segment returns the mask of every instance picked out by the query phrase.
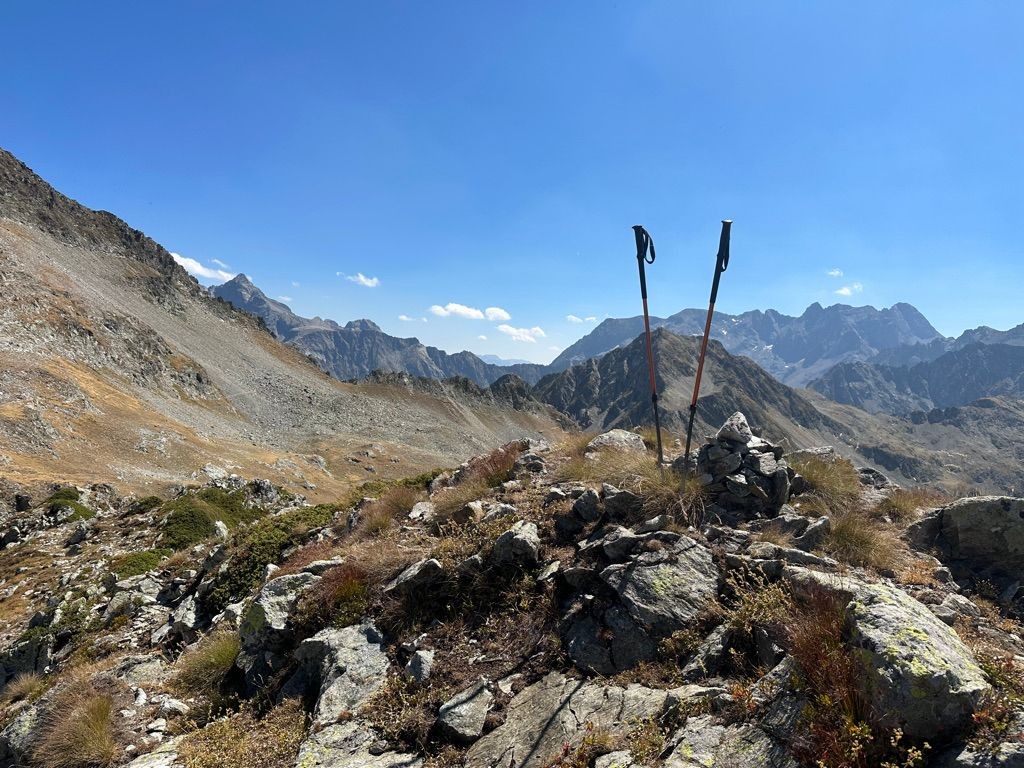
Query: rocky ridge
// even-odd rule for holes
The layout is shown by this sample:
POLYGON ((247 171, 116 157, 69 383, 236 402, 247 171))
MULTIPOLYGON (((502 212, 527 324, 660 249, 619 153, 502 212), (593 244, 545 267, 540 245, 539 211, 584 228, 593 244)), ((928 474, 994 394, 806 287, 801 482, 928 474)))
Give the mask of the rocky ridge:
POLYGON ((312 507, 266 483, 225 477, 156 502, 121 497, 110 487, 76 489, 75 508, 64 490, 42 506, 22 499, 17 536, 5 536, 0 607, 9 628, 0 651, 0 752, 2 765, 39 764, 63 732, 56 721, 75 721, 100 700, 116 751, 107 762, 141 768, 196 768, 258 758, 273 766, 416 766, 525 767, 882 765, 1011 766, 1024 759, 1019 581, 1024 560, 1024 499, 971 498, 920 508, 933 499, 899 487, 873 469, 856 470, 828 448, 791 452, 753 433, 742 414, 732 414, 695 455, 700 475, 690 482, 654 466, 650 453, 627 432, 554 447, 537 442, 516 442, 445 473, 364 487, 337 504, 312 507), (220 507, 200 507, 224 525, 196 541, 171 538, 173 514, 218 497, 220 507))

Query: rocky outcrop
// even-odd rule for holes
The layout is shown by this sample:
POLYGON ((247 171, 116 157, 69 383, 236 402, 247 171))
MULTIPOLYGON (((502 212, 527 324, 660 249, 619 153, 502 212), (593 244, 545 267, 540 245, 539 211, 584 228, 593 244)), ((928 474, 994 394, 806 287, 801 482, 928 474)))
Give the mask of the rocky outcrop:
POLYGON ((257 686, 282 667, 285 660, 284 655, 290 647, 294 638, 289 619, 303 591, 321 578, 308 573, 297 573, 279 577, 270 581, 264 586, 243 615, 239 631, 241 648, 236 664, 245 674, 248 683, 252 686, 257 686))
POLYGON ((552 673, 517 694, 509 704, 505 723, 476 742, 466 755, 465 768, 540 768, 562 753, 564 744, 577 745, 584 734, 581 724, 587 723, 612 735, 624 736, 636 721, 646 718, 658 718, 679 701, 667 691, 650 689, 635 684, 625 688, 571 679, 557 673, 552 673))
POLYGON ((871 584, 852 579, 839 579, 801 568, 790 567, 785 570, 786 578, 798 593, 811 589, 820 589, 834 594, 844 605, 847 638, 864 672, 863 685, 874 711, 882 720, 902 729, 908 738, 915 740, 947 741, 962 733, 991 688, 970 651, 953 631, 922 604, 896 587, 881 583, 871 584))

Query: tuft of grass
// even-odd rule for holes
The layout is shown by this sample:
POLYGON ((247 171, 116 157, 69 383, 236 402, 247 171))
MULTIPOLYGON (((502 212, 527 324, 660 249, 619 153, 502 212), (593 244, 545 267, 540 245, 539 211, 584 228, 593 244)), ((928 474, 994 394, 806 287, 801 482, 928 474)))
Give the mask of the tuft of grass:
POLYGON ((417 502, 421 500, 423 493, 407 485, 395 485, 388 489, 382 496, 361 511, 360 530, 364 533, 371 536, 378 536, 389 530, 395 521, 407 516, 417 502))
POLYGON ((171 682, 171 688, 191 696, 203 696, 212 700, 217 700, 225 680, 232 669, 240 648, 240 642, 237 633, 224 631, 211 634, 200 641, 196 647, 181 655, 175 663, 176 673, 171 682))
POLYGON ((856 510, 849 510, 833 514, 831 521, 831 529, 822 546, 823 551, 841 561, 852 565, 865 566, 881 570, 891 570, 900 555, 896 535, 891 529, 874 520, 863 512, 856 510))
POLYGON ((6 704, 10 704, 23 701, 32 702, 38 699, 48 688, 48 680, 37 672, 23 672, 15 676, 5 687, 0 701, 6 704))
MULTIPOLYGON (((811 490, 800 497, 801 502, 808 501, 808 495, 818 500, 831 514, 849 510, 856 506, 861 496, 862 486, 856 469, 848 459, 838 458, 827 460, 817 457, 795 457, 790 463, 794 470, 804 478, 811 490)), ((820 511, 820 506, 815 511, 820 511)))
POLYGON ((513 469, 516 461, 523 448, 523 444, 518 441, 514 441, 498 448, 485 455, 476 457, 470 460, 468 469, 460 477, 460 484, 465 481, 473 482, 478 481, 490 488, 512 479, 513 469))
POLYGON ((114 697, 75 686, 59 695, 43 715, 42 727, 32 753, 34 763, 49 768, 102 768, 115 764, 123 755, 123 747, 116 733, 112 717, 115 708, 114 697))
MULTIPOLYGON (((647 426, 636 430, 643 440, 646 447, 650 450, 657 450, 657 444, 658 432, 653 426, 647 426)), ((672 438, 670 434, 666 429, 662 428, 660 431, 663 448, 672 444, 672 438)))
POLYGON ((71 514, 66 520, 70 522, 92 519, 96 513, 80 502, 81 492, 73 486, 65 486, 60 488, 48 497, 44 504, 51 514, 56 514, 65 509, 71 510, 71 514))
POLYGON ((643 498, 643 512, 646 518, 668 513, 680 525, 699 525, 702 520, 706 501, 706 492, 695 477, 685 478, 666 467, 662 468, 649 456, 638 455, 634 453, 620 453, 604 450, 591 459, 572 458, 556 471, 556 480, 562 482, 578 481, 593 484, 607 482, 623 490, 630 490, 643 498))
POLYGON ((221 521, 231 530, 244 523, 251 523, 266 514, 263 508, 246 506, 244 490, 229 492, 216 486, 183 495, 163 505, 163 510, 166 514, 162 527, 161 543, 174 550, 186 549, 213 536, 216 532, 215 521, 221 521))
POLYGON ((325 572, 318 583, 303 593, 297 607, 293 623, 305 632, 312 634, 327 626, 342 627, 359 622, 369 609, 369 590, 367 573, 357 566, 346 563, 325 572))
POLYGON ((262 718, 257 718, 251 709, 247 708, 225 719, 216 721, 185 736, 180 745, 178 753, 186 768, 285 768, 293 765, 306 732, 308 719, 298 700, 287 700, 274 708, 262 718))
POLYGON ((75 486, 63 486, 53 493, 44 503, 47 504, 52 504, 59 501, 79 501, 81 497, 81 493, 75 486))
POLYGON ((938 506, 949 500, 945 495, 937 491, 922 488, 906 489, 899 488, 893 491, 889 496, 878 503, 873 510, 874 515, 880 517, 887 517, 897 523, 909 523, 916 519, 920 510, 927 507, 938 506))
POLYGON ((111 559, 110 570, 120 579, 143 574, 156 569, 162 560, 172 554, 172 550, 168 548, 162 548, 124 554, 111 559))
POLYGON ((490 491, 490 487, 480 479, 470 479, 452 487, 443 489, 433 496, 433 501, 435 508, 435 521, 440 525, 444 524, 469 502, 479 500, 490 491))

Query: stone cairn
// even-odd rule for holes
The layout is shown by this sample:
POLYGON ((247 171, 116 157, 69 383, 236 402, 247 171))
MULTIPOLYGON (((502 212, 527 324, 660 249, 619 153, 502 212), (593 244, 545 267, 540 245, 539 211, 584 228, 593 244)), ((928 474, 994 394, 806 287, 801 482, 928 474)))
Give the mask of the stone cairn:
POLYGON ((696 462, 698 478, 707 491, 712 507, 708 510, 718 515, 724 522, 762 518, 776 516, 789 498, 795 473, 782 458, 784 450, 753 434, 744 414, 738 412, 730 416, 714 438, 700 448, 696 462))

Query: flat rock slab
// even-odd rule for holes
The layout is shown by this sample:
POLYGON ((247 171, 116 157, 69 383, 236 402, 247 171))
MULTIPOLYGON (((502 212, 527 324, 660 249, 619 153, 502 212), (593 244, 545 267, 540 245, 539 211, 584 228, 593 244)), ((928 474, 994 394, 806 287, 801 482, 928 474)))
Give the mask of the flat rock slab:
POLYGON ((371 753, 371 749, 378 739, 373 733, 356 722, 351 721, 328 726, 309 736, 302 744, 295 764, 297 768, 421 768, 425 764, 421 756, 396 752, 386 752, 376 755, 371 753))
POLYGON ((509 704, 505 723, 476 742, 466 755, 465 768, 541 768, 560 755, 565 744, 575 745, 584 737, 587 722, 618 736, 624 736, 632 726, 631 720, 661 716, 676 699, 668 692, 634 685, 624 688, 571 679, 554 672, 520 692, 509 704))
POLYGON ((719 572, 712 559, 710 550, 689 537, 681 536, 678 541, 661 551, 644 553, 629 563, 608 566, 601 573, 601 577, 618 595, 622 603, 636 622, 654 635, 666 636, 689 625, 717 594, 719 572))
POLYGON ((711 716, 706 715, 689 719, 679 737, 679 743, 664 763, 664 768, 707 768, 711 766, 728 766, 732 768, 797 768, 798 764, 786 751, 784 747, 776 742, 757 726, 745 724, 726 726, 715 722, 711 716))
POLYGON ((625 452, 645 453, 647 449, 642 437, 636 433, 621 429, 614 429, 597 436, 587 446, 587 451, 611 450, 625 452))

